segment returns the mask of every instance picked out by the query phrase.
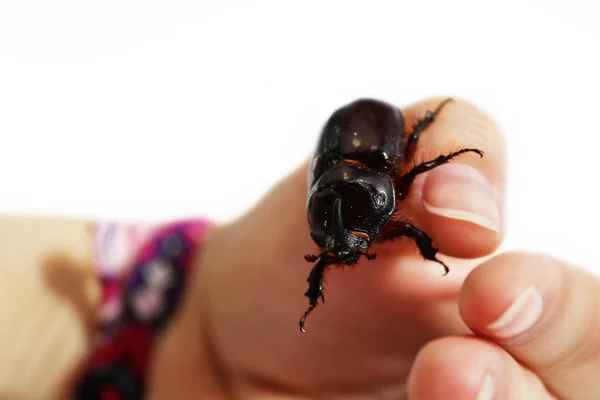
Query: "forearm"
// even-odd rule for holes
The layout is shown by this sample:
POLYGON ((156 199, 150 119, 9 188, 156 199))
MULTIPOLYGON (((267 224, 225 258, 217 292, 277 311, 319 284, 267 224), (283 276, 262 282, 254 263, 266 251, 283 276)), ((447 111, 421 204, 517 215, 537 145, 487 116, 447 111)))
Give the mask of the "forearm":
POLYGON ((92 243, 90 238, 88 221, 73 219, 18 217, 0 217, 0 298, 0 393, 0 397, 29 399, 38 398, 66 398, 74 373, 82 364, 90 350, 96 311, 100 298, 100 287, 93 263, 92 243))

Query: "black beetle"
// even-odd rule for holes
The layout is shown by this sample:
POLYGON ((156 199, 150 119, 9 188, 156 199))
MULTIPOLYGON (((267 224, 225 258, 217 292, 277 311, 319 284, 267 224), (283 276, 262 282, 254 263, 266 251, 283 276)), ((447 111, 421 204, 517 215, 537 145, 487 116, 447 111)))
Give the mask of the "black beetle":
POLYGON ((462 153, 473 152, 483 157, 483 151, 472 148, 465 148, 417 165, 404 173, 401 169, 412 159, 420 134, 431 125, 444 106, 452 102, 450 97, 444 101, 433 111, 429 111, 414 125, 412 132, 406 133, 403 115, 400 109, 384 102, 372 99, 360 99, 338 109, 329 118, 322 130, 319 142, 311 161, 308 183, 307 213, 311 236, 322 252, 317 255, 306 255, 305 259, 310 262, 317 262, 312 269, 308 278, 309 287, 305 294, 309 301, 309 307, 300 320, 300 329, 303 333, 306 318, 316 306, 319 298, 324 302, 322 283, 324 270, 330 265, 356 265, 361 255, 373 260, 377 255, 368 252, 372 244, 404 236, 413 238, 423 258, 442 264, 446 274, 450 270, 436 255, 438 251, 432 244, 432 239, 424 232, 408 222, 392 218, 397 210, 399 203, 405 199, 416 176, 446 163, 462 153))

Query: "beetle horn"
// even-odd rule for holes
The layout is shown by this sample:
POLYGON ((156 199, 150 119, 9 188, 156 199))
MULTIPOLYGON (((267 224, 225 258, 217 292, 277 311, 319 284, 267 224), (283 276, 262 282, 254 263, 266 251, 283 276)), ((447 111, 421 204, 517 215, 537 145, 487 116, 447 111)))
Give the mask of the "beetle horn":
POLYGON ((341 209, 342 202, 341 198, 337 198, 334 204, 333 213, 333 235, 334 241, 340 241, 344 239, 345 233, 345 229, 343 224, 342 215, 342 207, 341 209))

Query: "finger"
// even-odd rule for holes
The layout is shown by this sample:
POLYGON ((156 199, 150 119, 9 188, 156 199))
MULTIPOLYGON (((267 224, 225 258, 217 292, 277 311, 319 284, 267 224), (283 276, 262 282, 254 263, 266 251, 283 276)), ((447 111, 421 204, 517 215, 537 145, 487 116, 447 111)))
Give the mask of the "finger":
POLYGON ((600 384, 597 377, 600 373, 600 343, 598 339, 600 330, 600 284, 598 279, 581 270, 549 257, 531 254, 505 254, 489 260, 474 270, 466 280, 460 299, 460 310, 464 320, 472 330, 488 337, 503 347, 514 357, 535 372, 560 399, 585 399, 600 398, 600 384))
MULTIPOLYGON (((227 242, 219 252, 221 264, 230 259, 234 266, 241 253, 252 267, 244 267, 235 273, 240 279, 248 275, 245 282, 263 295, 267 293, 279 294, 285 298, 287 294, 306 291, 306 277, 311 266, 302 259, 304 254, 319 251, 309 235, 306 211, 308 164, 305 164, 269 192, 262 201, 241 219, 223 230, 227 242), (271 282, 278 282, 276 288, 271 282)), ((423 301, 431 300, 425 296, 455 294, 469 268, 458 268, 457 263, 452 264, 452 275, 442 279, 439 267, 424 268, 412 242, 407 240, 401 245, 391 243, 377 260, 368 263, 370 268, 365 267, 344 276, 338 275, 327 283, 329 292, 334 295, 338 289, 355 297, 360 293, 363 302, 369 299, 396 304, 419 295, 423 301), (409 258, 420 262, 407 262, 409 258)), ((466 146, 479 148, 487 153, 483 160, 472 154, 466 154, 452 161, 465 167, 471 164, 480 169, 470 170, 473 175, 481 174, 483 182, 488 180, 497 193, 503 193, 504 177, 504 147, 501 134, 486 114, 463 100, 456 100, 448 105, 439 115, 437 120, 422 134, 416 148, 416 158, 427 159, 427 155, 447 153, 466 146)), ((484 254, 499 244, 500 236, 479 225, 432 213, 424 208, 422 200, 428 191, 419 189, 417 181, 414 194, 407 205, 409 216, 424 224, 423 229, 432 236, 437 245, 445 254, 475 256, 484 254), (416 206, 410 207, 416 201, 416 206)), ((441 99, 431 99, 404 109, 408 126, 439 105, 441 99)), ((435 187, 435 181, 448 170, 443 166, 430 172, 421 186, 435 187)), ((463 190, 453 190, 447 200, 462 198, 463 190)), ((430 201, 440 209, 448 208, 442 204, 430 201)), ((364 312, 370 316, 370 307, 363 306, 364 312)), ((280 303, 282 309, 290 304, 280 303)), ((301 295, 298 301, 306 301, 301 295)))
MULTIPOLYGON (((482 257, 493 252, 501 243, 503 231, 503 199, 505 190, 506 148, 503 136, 499 128, 487 114, 472 104, 456 98, 441 110, 433 123, 421 135, 412 165, 434 159, 441 154, 449 154, 459 149, 474 148, 485 152, 482 160, 476 153, 465 153, 419 177, 414 184, 409 202, 410 213, 433 239, 442 253, 452 256, 464 258, 482 257)), ((424 101, 409 107, 404 112, 407 118, 407 126, 411 126, 428 111, 432 111, 443 101, 442 97, 424 101)))
MULTIPOLYGON (((293 377, 285 384, 297 388, 313 381, 322 392, 324 384, 341 387, 350 382, 359 387, 387 380, 395 382, 400 366, 407 368, 410 356, 428 340, 441 334, 465 332, 466 328, 458 314, 455 302, 463 276, 456 280, 456 264, 452 264, 453 274, 443 278, 440 268, 427 268, 415 253, 413 242, 405 241, 406 245, 390 244, 388 257, 383 254, 374 261, 361 261, 360 267, 340 274, 333 268, 328 269, 325 279, 325 304, 321 303, 308 322, 308 335, 300 335, 298 321, 307 306, 307 299, 303 295, 307 288, 306 280, 312 265, 304 260, 303 255, 318 250, 309 233, 306 211, 308 164, 306 164, 277 185, 245 216, 215 232, 204 248, 188 315, 207 314, 216 349, 222 349, 224 362, 252 375, 258 373, 252 360, 261 359, 264 375, 293 377)), ((189 321, 197 327, 198 319, 190 317, 189 321)), ((485 162, 474 156, 470 162, 485 162)), ((436 152, 446 151, 443 143, 436 152)), ((479 145, 487 152, 484 141, 479 145)), ((477 117, 471 117, 468 121, 477 121, 477 117)), ((419 144, 417 154, 423 150, 419 144)), ((426 131, 423 138, 432 132, 426 131)))
POLYGON ((537 376, 517 363, 508 353, 496 344, 474 337, 447 337, 428 343, 418 354, 408 379, 407 393, 409 400, 463 400, 467 399, 480 400, 549 400, 554 399, 537 376))
MULTIPOLYGON (((306 279, 312 266, 302 256, 316 247, 310 237, 305 211, 307 166, 305 165, 275 186, 256 206, 240 219, 213 232, 202 252, 185 315, 185 328, 191 341, 198 329, 210 331, 210 348, 215 350, 223 364, 234 367, 236 371, 257 382, 259 386, 267 386, 277 378, 292 392, 307 388, 321 394, 342 391, 368 391, 372 384, 396 383, 399 371, 408 372, 409 360, 417 349, 441 331, 464 332, 466 328, 456 310, 455 297, 436 302, 433 294, 416 296, 414 291, 403 290, 409 284, 395 276, 395 265, 400 269, 428 270, 421 263, 416 267, 403 261, 375 260, 366 265, 343 272, 331 269, 326 277, 325 290, 326 303, 320 305, 307 324, 309 333, 302 335, 298 329, 298 321, 307 306, 307 299, 303 295, 307 288, 306 279), (199 329, 198 315, 204 316, 199 329), (256 360, 261 360, 261 369, 257 369, 256 360)), ((438 269, 432 268, 431 277, 439 286, 448 285, 438 269)), ((332 394, 329 398, 342 398, 332 394)))

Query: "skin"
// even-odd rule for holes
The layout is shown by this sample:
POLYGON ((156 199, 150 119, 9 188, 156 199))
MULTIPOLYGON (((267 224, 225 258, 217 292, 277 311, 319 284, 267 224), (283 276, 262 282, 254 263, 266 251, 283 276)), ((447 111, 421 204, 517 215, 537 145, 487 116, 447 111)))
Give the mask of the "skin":
MULTIPOLYGON (((503 239, 503 210, 506 163, 505 145, 500 130, 484 112, 459 99, 422 135, 415 156, 420 161, 467 146, 482 149, 486 157, 464 156, 417 179, 402 213, 431 236, 451 270, 446 277, 438 264, 423 261, 409 239, 373 247, 378 260, 361 262, 358 268, 327 271, 325 287, 326 304, 317 308, 306 323, 307 334, 300 334, 297 321, 309 303, 303 295, 310 266, 302 257, 316 249, 308 234, 305 210, 307 167, 306 163, 273 188, 253 209, 240 219, 212 231, 198 261, 186 299, 158 343, 152 366, 149 399, 416 399, 475 400, 487 374, 496 389, 494 399, 600 399, 600 349, 598 345, 600 281, 581 269, 544 255, 519 253, 494 254, 503 239), (505 338, 489 328, 519 295, 533 285, 538 288, 542 305, 538 320, 524 332, 505 338), (433 213, 423 203, 435 201, 449 208, 474 198, 486 186, 493 195, 493 205, 499 217, 498 229, 433 213), (454 185, 448 193, 439 191, 450 182, 454 185)), ((25 388, 32 379, 40 383, 27 399, 43 393, 55 393, 70 382, 65 378, 84 357, 82 329, 76 329, 78 341, 72 340, 75 323, 70 315, 51 345, 62 353, 40 353, 37 341, 31 347, 32 359, 21 367, 50 365, 55 374, 21 372, 8 379, 13 388, 25 388)), ((35 254, 43 254, 49 246, 78 249, 72 265, 89 265, 83 224, 41 221, 34 230, 23 229, 21 245, 46 229, 54 234, 37 240, 26 262, 7 250, 0 253, 0 265, 37 265, 35 254), (48 246, 48 237, 57 243, 48 246)), ((440 98, 426 100, 403 110, 410 125, 440 102, 440 98)), ((16 246, 19 239, 10 239, 23 223, 0 220, 2 238, 16 246)), ((81 314, 91 315, 93 302, 79 309, 81 314)), ((481 202, 471 202, 468 206, 481 213, 481 202)))
MULTIPOLYGON (((501 132, 487 114, 461 99, 447 109, 422 136, 417 151, 417 159, 426 159, 467 146, 482 149, 486 157, 458 157, 453 164, 466 165, 462 189, 482 184, 473 181, 485 176, 495 196, 499 220, 498 231, 467 221, 433 214, 424 207, 423 200, 433 197, 452 167, 438 168, 417 180, 403 213, 432 236, 452 271, 445 278, 439 265, 423 262, 410 240, 374 247, 379 258, 343 272, 332 270, 326 274, 326 306, 319 306, 308 321, 306 335, 298 332, 297 320, 306 307, 306 276, 311 266, 301 256, 315 248, 308 235, 305 211, 307 165, 303 166, 275 187, 245 217, 215 231, 199 260, 200 266, 190 295, 161 344, 154 366, 151 398, 326 399, 476 399, 486 372, 490 373, 496 388, 495 399, 599 399, 600 347, 596 342, 600 325, 595 306, 600 300, 600 282, 582 270, 543 255, 514 253, 498 255, 493 252, 501 244, 506 163, 505 146, 501 132), (485 327, 499 317, 524 288, 537 283, 544 300, 540 320, 524 333, 508 340, 495 337, 485 327)), ((440 99, 429 99, 403 110, 412 123, 439 103, 440 99)), ((459 190, 441 200, 455 207, 459 190)))

